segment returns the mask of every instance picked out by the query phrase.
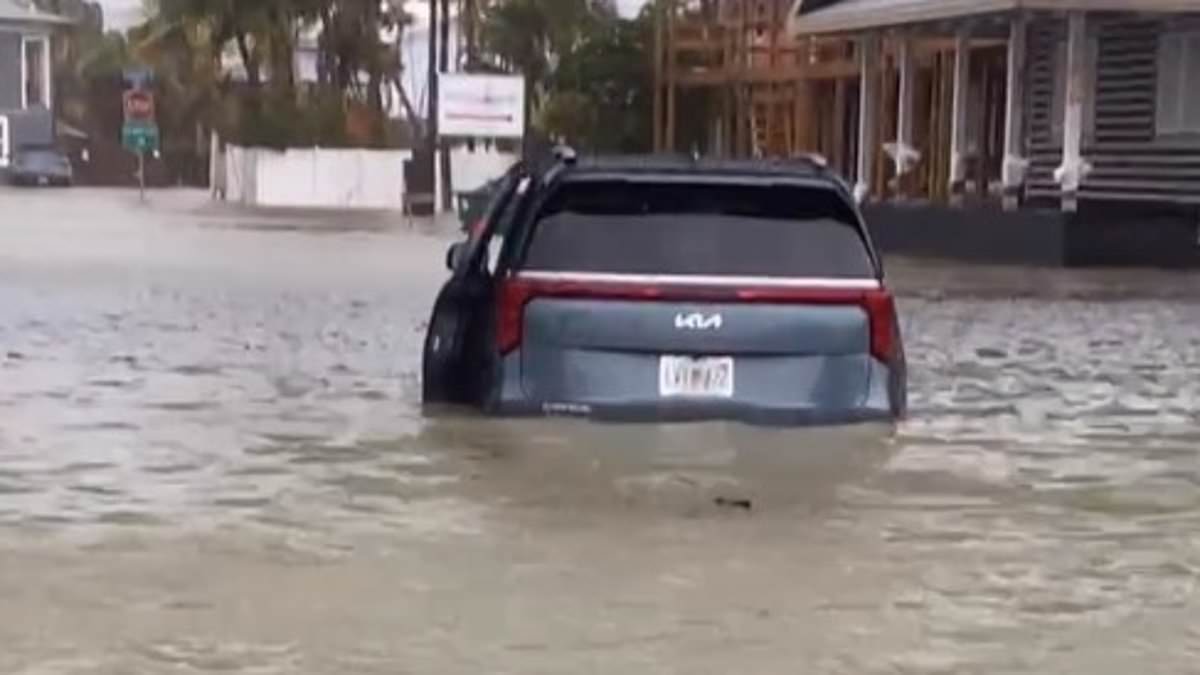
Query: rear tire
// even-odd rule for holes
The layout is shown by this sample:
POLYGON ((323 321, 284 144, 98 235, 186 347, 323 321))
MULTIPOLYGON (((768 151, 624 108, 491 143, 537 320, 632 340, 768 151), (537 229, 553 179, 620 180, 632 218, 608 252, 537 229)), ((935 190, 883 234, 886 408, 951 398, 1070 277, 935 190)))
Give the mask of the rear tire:
POLYGON ((458 347, 461 331, 461 321, 457 312, 438 313, 431 319, 424 345, 422 364, 422 402, 426 405, 465 403, 464 388, 456 362, 456 356, 461 351, 458 347))

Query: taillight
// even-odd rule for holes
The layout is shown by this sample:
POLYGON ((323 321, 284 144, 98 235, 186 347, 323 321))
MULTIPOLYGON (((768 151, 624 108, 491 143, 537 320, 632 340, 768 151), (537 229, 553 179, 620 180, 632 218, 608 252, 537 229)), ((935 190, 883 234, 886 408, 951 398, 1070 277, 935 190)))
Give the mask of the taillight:
POLYGON ((849 288, 770 287, 733 289, 712 287, 704 288, 634 283, 593 282, 585 279, 566 279, 549 280, 514 277, 506 279, 499 285, 497 301, 497 345, 501 354, 508 354, 521 346, 525 308, 535 297, 588 298, 611 300, 677 300, 721 302, 736 298, 742 302, 761 304, 810 304, 862 306, 868 314, 870 331, 870 351, 873 357, 889 364, 894 362, 897 356, 899 334, 894 298, 886 289, 865 290, 849 288))
POLYGON ((503 281, 499 286, 497 306, 497 346, 501 354, 507 354, 518 348, 522 341, 522 331, 525 306, 533 296, 535 288, 530 282, 512 278, 503 281))
POLYGON ((864 297, 864 305, 868 313, 870 323, 871 353, 877 359, 889 364, 893 362, 896 356, 898 331, 896 310, 893 296, 887 290, 867 291, 864 297))

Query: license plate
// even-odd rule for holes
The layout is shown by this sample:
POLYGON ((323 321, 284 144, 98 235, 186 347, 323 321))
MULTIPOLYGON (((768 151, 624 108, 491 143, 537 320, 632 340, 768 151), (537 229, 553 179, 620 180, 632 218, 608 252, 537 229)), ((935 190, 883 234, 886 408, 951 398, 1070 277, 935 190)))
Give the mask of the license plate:
POLYGON ((734 394, 734 358, 701 358, 670 356, 665 356, 660 358, 660 396, 668 398, 731 398, 734 394))
POLYGON ((48 185, 49 183, 49 178, 45 176, 42 176, 38 177, 38 184, 44 186, 48 185))

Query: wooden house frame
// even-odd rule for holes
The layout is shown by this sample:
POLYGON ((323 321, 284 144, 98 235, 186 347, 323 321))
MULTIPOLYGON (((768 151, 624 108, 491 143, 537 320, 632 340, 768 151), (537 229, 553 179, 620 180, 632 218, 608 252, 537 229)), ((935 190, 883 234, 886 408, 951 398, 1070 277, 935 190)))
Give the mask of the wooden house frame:
POLYGON ((1179 207, 1181 213, 1200 203, 1200 0, 796 0, 787 20, 791 40, 844 38, 853 41, 856 62, 855 161, 850 176, 866 200, 923 200, 962 203, 976 199, 1001 201, 1008 207, 1050 205, 1072 214, 1084 203, 1179 207))

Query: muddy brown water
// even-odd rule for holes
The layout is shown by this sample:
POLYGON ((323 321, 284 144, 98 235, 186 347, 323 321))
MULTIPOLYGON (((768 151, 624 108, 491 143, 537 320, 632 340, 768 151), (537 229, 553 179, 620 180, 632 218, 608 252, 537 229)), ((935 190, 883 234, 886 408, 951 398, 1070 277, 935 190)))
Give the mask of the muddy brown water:
POLYGON ((602 427, 564 421, 495 421, 459 414, 425 418, 418 409, 417 350, 447 237, 408 227, 331 232, 320 213, 294 226, 246 227, 247 216, 205 211, 197 194, 163 193, 147 208, 117 193, 81 191, 48 195, 1 192, 0 241, 0 673, 114 673, 1192 673, 1200 670, 1200 295, 1194 275, 1125 272, 1037 272, 894 262, 912 368, 912 419, 894 430, 783 431, 725 425, 602 427))

